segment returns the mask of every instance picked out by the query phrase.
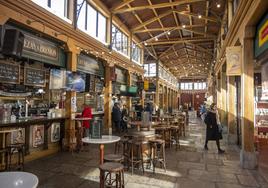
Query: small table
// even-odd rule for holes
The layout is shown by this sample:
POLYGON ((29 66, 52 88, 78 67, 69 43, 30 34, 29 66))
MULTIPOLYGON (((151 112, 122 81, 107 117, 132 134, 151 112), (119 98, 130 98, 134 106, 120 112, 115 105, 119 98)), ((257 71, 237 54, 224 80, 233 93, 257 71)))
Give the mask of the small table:
POLYGON ((36 188, 38 185, 39 180, 38 180, 37 176, 31 173, 25 172, 2 172, 4 173, 0 173, 0 187, 7 188, 36 188))
POLYGON ((82 142, 84 143, 95 144, 99 144, 100 154, 100 164, 103 164, 104 152, 104 144, 108 144, 113 143, 120 141, 120 137, 119 136, 107 135, 102 135, 102 138, 98 139, 94 139, 86 137, 82 138, 82 142))

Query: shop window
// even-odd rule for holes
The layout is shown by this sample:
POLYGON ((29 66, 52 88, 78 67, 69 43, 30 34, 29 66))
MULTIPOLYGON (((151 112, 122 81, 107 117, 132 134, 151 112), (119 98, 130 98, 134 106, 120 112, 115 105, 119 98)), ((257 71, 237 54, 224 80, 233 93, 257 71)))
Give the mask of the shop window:
POLYGON ((49 11, 61 18, 65 20, 66 21, 71 22, 68 18, 68 8, 69 0, 31 0, 35 3, 49 11))
POLYGON ((77 3, 77 28, 81 30, 100 41, 103 43, 106 43, 106 39, 107 27, 106 29, 107 18, 85 1, 83 0, 78 0, 77 3))
POLYGON ((148 64, 144 64, 145 76, 146 77, 152 77, 156 76, 156 63, 150 63, 148 64))
POLYGON ((123 55, 128 55, 128 37, 120 30, 119 29, 119 28, 114 25, 112 25, 112 48, 119 52, 125 54, 123 55))
POLYGON ((132 43, 132 60, 135 62, 140 63, 141 57, 141 48, 137 47, 139 46, 133 42, 132 43))

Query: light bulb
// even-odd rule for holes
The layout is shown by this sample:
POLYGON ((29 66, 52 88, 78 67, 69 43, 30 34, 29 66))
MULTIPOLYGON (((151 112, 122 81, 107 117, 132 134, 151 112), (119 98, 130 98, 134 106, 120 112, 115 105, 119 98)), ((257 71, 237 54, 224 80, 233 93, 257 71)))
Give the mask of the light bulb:
POLYGON ((169 30, 167 34, 170 35, 171 34, 169 30))
POLYGON ((218 2, 217 4, 217 8, 220 8, 221 6, 218 2))
POLYGON ((182 25, 183 28, 187 27, 185 26, 187 25, 182 25))
POLYGON ((198 18, 201 19, 202 17, 201 13, 200 15, 199 13, 198 18))
POLYGON ((159 38, 155 37, 155 41, 158 41, 158 39, 159 38))

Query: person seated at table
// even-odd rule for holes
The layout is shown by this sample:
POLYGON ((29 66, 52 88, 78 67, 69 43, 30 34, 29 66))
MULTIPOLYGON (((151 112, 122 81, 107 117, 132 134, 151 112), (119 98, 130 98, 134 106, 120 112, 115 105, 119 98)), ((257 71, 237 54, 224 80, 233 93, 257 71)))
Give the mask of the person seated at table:
POLYGON ((121 131, 120 127, 121 123, 121 119, 122 115, 120 108, 119 103, 115 103, 112 110, 112 120, 117 132, 120 133, 121 131))
POLYGON ((128 110, 125 104, 123 106, 122 112, 121 127, 121 128, 123 132, 127 132, 127 128, 128 114, 128 110))
MULTIPOLYGON (((84 108, 82 112, 82 118, 92 118, 92 111, 91 107, 85 104, 84 103, 84 108)), ((90 135, 90 121, 88 120, 84 120, 82 126, 84 127, 85 133, 85 137, 89 137, 90 135)))

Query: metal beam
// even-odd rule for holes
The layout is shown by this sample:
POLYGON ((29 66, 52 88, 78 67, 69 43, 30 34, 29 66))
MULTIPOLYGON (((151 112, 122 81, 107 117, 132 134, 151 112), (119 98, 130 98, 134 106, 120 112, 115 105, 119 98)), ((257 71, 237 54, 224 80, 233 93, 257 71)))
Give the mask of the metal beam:
POLYGON ((139 6, 128 8, 119 9, 112 12, 116 14, 122 13, 134 11, 148 9, 153 9, 169 7, 181 5, 186 4, 200 2, 205 1, 207 0, 180 0, 180 1, 164 3, 155 4, 151 5, 139 6))

